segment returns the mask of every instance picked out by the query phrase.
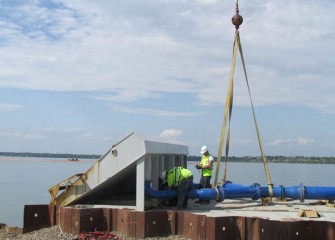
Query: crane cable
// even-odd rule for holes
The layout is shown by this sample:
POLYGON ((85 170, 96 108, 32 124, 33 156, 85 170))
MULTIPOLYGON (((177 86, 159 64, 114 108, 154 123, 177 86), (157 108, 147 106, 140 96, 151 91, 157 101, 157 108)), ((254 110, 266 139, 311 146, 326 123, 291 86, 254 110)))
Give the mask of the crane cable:
POLYGON ((267 180, 270 199, 272 199, 273 195, 273 183, 272 185, 268 167, 260 134, 253 105, 247 74, 243 54, 238 28, 243 21, 242 17, 238 15, 238 0, 237 0, 236 9, 236 17, 240 18, 240 22, 235 24, 233 17, 233 22, 236 27, 235 39, 234 40, 233 53, 231 69, 227 96, 226 98, 226 102, 220 140, 217 162, 214 181, 213 186, 216 187, 217 185, 217 181, 220 168, 221 159, 227 121, 227 117, 229 116, 228 128, 227 132, 226 141, 225 164, 224 171, 224 175, 222 180, 222 184, 226 183, 227 175, 227 164, 229 152, 230 132, 230 124, 232 112, 233 100, 233 81, 236 61, 237 49, 239 50, 242 62, 245 77, 248 89, 253 115, 256 130, 260 149, 262 156, 263 163, 267 180))

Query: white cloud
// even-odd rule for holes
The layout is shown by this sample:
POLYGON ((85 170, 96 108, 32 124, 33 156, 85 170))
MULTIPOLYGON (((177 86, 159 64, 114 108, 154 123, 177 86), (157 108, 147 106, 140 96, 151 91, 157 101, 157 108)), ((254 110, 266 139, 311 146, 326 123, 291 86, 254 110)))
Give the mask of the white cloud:
POLYGON ((112 142, 112 140, 114 140, 111 136, 100 133, 96 133, 86 132, 82 134, 79 137, 80 139, 100 141, 108 142, 112 142))
POLYGON ((214 4, 218 2, 218 0, 197 0, 198 3, 203 4, 214 4))
POLYGON ((0 111, 13 111, 23 108, 23 105, 16 104, 0 103, 0 111))
POLYGON ((129 102, 136 101, 141 99, 150 98, 159 98, 160 96, 160 94, 152 92, 146 92, 144 91, 140 92, 135 89, 128 89, 121 92, 116 92, 115 94, 111 94, 105 95, 104 93, 100 93, 99 95, 96 94, 89 97, 99 100, 109 102, 129 102))
POLYGON ((315 142, 316 141, 312 139, 302 138, 304 137, 299 137, 298 141, 296 142, 300 145, 307 145, 311 144, 315 142))
POLYGON ((300 137, 296 140, 290 139, 278 139, 271 142, 267 145, 277 146, 282 145, 291 145, 289 146, 296 145, 307 145, 311 144, 315 142, 313 139, 308 139, 306 138, 300 137))
POLYGON ((44 133, 50 134, 59 133, 73 134, 74 133, 80 133, 86 130, 85 129, 85 128, 79 126, 77 127, 71 128, 67 128, 51 127, 43 128, 42 131, 44 133))
POLYGON ((114 104, 108 104, 113 110, 114 111, 127 113, 136 114, 142 114, 158 116, 178 117, 191 117, 200 115, 202 113, 196 112, 177 112, 162 110, 157 109, 141 108, 134 108, 126 107, 114 104))
MULTIPOLYGON (((63 0, 51 1, 37 1, 2 1, 0 25, 0 87, 7 96, 2 95, 0 111, 10 111, 26 107, 22 105, 5 103, 12 90, 23 89, 33 89, 53 91, 73 91, 73 95, 88 96, 103 102, 112 109, 106 114, 115 114, 114 112, 137 114, 144 117, 158 116, 179 118, 212 114, 214 123, 216 114, 212 112, 218 103, 221 107, 226 99, 234 34, 235 30, 230 18, 235 14, 235 2, 211 0, 192 0, 94 1, 63 0), (205 112, 197 112, 195 104, 202 105, 205 112), (182 100, 178 102, 170 96, 176 96, 182 100), (163 104, 154 101, 159 99, 163 104)), ((285 109, 285 105, 314 108, 329 113, 335 113, 335 84, 333 80, 335 64, 333 42, 335 35, 333 28, 335 2, 327 0, 317 1, 285 1, 256 0, 240 2, 240 13, 244 19, 240 32, 253 102, 255 106, 275 105, 285 109)), ((56 136, 63 134, 75 137, 92 131, 92 135, 87 134, 85 139, 98 139, 99 134, 90 129, 89 120, 82 121, 86 129, 71 129, 71 121, 65 121, 67 126, 61 129, 58 116, 51 121, 58 127, 42 130, 41 135, 52 136, 52 131, 56 136)), ((239 56, 237 57, 234 81, 234 105, 250 106, 248 93, 239 56)), ((308 139, 290 135, 269 143, 273 146, 293 146, 310 144, 316 139, 322 142, 321 137, 315 135, 308 139)), ((98 112, 105 107, 89 100, 98 112)), ((250 144, 247 139, 235 144, 250 144)), ((22 96, 19 100, 23 102, 30 99, 22 96)), ((194 137, 190 142, 202 142, 194 137)), ((331 118, 333 114, 328 114, 321 117, 331 118)), ((190 126, 195 127, 197 123, 193 122, 190 126)), ((82 116, 86 115, 85 111, 81 111, 82 116)), ((128 114, 119 114, 126 118, 128 114)))
POLYGON ((295 141, 294 140, 288 139, 277 139, 269 143, 269 145, 276 146, 284 144, 291 144, 295 141))
MULTIPOLYGON (((224 103, 231 62, 231 53, 234 35, 234 27, 231 23, 231 18, 235 13, 235 2, 224 2, 215 0, 181 1, 164 1, 146 0, 140 2, 132 1, 57 1, 54 7, 49 9, 39 1, 32 1, 4 6, 0 32, 0 48, 2 55, 0 62, 0 87, 58 90, 91 91, 103 92, 101 99, 106 98, 106 92, 116 93, 108 100, 123 102, 157 97, 162 93, 178 92, 195 94, 199 104, 210 105, 224 103)), ((240 13, 244 18, 240 32, 254 105, 283 104, 293 104, 307 106, 335 113, 335 84, 333 80, 335 62, 332 57, 335 53, 333 46, 334 33, 332 25, 335 19, 333 12, 335 5, 334 1, 325 1, 321 4, 316 1, 257 1, 240 3, 240 13)), ((239 58, 236 68, 234 105, 250 105, 239 58)))
POLYGON ((248 145, 252 143, 253 143, 253 141, 249 139, 239 139, 235 141, 234 140, 230 142, 234 145, 248 145))
POLYGON ((37 132, 32 132, 28 133, 18 132, 6 131, 4 132, 0 132, 0 136, 2 136, 11 139, 25 140, 29 141, 33 141, 37 140, 46 139, 46 136, 37 132))
POLYGON ((23 134, 23 138, 27 140, 35 140, 46 139, 46 136, 42 135, 44 134, 36 133, 28 133, 24 135, 23 134))
POLYGON ((181 135, 183 131, 182 130, 174 129, 167 129, 165 130, 160 133, 160 137, 165 138, 177 137, 181 135))

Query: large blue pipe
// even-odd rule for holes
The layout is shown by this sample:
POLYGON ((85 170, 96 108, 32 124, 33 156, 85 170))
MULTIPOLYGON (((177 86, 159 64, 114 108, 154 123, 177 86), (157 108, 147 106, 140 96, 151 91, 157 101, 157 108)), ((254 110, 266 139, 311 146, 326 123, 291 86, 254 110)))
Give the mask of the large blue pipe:
MULTIPOLYGON (((268 187, 262 187, 257 183, 250 185, 235 184, 228 182, 223 185, 216 188, 193 189, 187 192, 188 198, 194 199, 215 200, 220 201, 224 201, 224 199, 249 198, 256 200, 262 198, 266 198, 270 196, 268 187)), ((306 199, 329 200, 335 200, 335 187, 308 187, 301 184, 298 186, 285 187, 281 185, 278 187, 273 187, 273 197, 280 198, 286 198, 297 199, 302 202, 306 199)), ((163 199, 171 199, 177 197, 177 190, 171 190, 153 191, 150 185, 150 182, 146 182, 145 187, 145 193, 152 198, 163 199)))

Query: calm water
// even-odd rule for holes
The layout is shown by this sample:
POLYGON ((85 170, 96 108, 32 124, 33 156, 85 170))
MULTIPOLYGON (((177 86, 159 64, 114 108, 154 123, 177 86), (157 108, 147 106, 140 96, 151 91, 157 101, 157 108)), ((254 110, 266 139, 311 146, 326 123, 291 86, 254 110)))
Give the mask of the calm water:
MULTIPOLYGON (((78 162, 72 162, 65 159, 41 158, 16 158, 0 157, 0 223, 5 223, 11 226, 23 227, 23 213, 24 205, 37 204, 48 204, 50 200, 48 189, 58 183, 75 174, 85 172, 97 160, 82 160, 78 162)), ((335 165, 311 164, 269 164, 271 179, 275 186, 281 185, 288 186, 295 186, 301 183, 307 186, 334 186, 332 174, 335 172, 335 165)), ((262 163, 228 163, 228 179, 234 183, 247 184, 258 183, 266 187, 266 180, 264 170, 262 163)), ((190 162, 187 167, 194 172, 194 182, 199 182, 201 172, 194 167, 196 163, 190 162)), ((223 177, 221 173, 219 180, 223 177)))
POLYGON ((23 215, 24 205, 37 204, 48 204, 50 201, 49 188, 61 182, 67 178, 77 173, 85 172, 96 161, 88 160, 84 160, 77 162, 73 162, 66 159, 40 158, 10 158, 0 157, 0 223, 5 223, 11 226, 23 227, 23 215))

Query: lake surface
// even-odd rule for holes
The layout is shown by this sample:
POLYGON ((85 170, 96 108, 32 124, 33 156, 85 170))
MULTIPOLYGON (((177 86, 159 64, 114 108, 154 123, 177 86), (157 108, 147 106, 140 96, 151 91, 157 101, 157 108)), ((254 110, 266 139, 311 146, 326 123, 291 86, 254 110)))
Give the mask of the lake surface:
MULTIPOLYGON (((57 158, 20 158, 0 157, 0 223, 5 223, 11 226, 23 227, 23 215, 24 205, 39 204, 49 204, 50 200, 48 189, 77 173, 83 173, 97 161, 85 159, 75 162, 57 158)), ((272 181, 275 186, 283 185, 286 186, 296 186, 302 183, 306 186, 335 186, 332 182, 335 169, 335 164, 293 164, 271 163, 268 164, 272 181)), ((263 186, 267 186, 263 163, 237 163, 229 162, 227 170, 227 180, 231 181, 234 183, 247 184, 258 183, 263 186)), ((198 184, 200 177, 200 171, 195 168, 195 162, 189 162, 188 167, 194 174, 194 182, 198 184)), ((223 168, 223 164, 221 164, 219 179, 219 183, 222 178, 223 168)))

